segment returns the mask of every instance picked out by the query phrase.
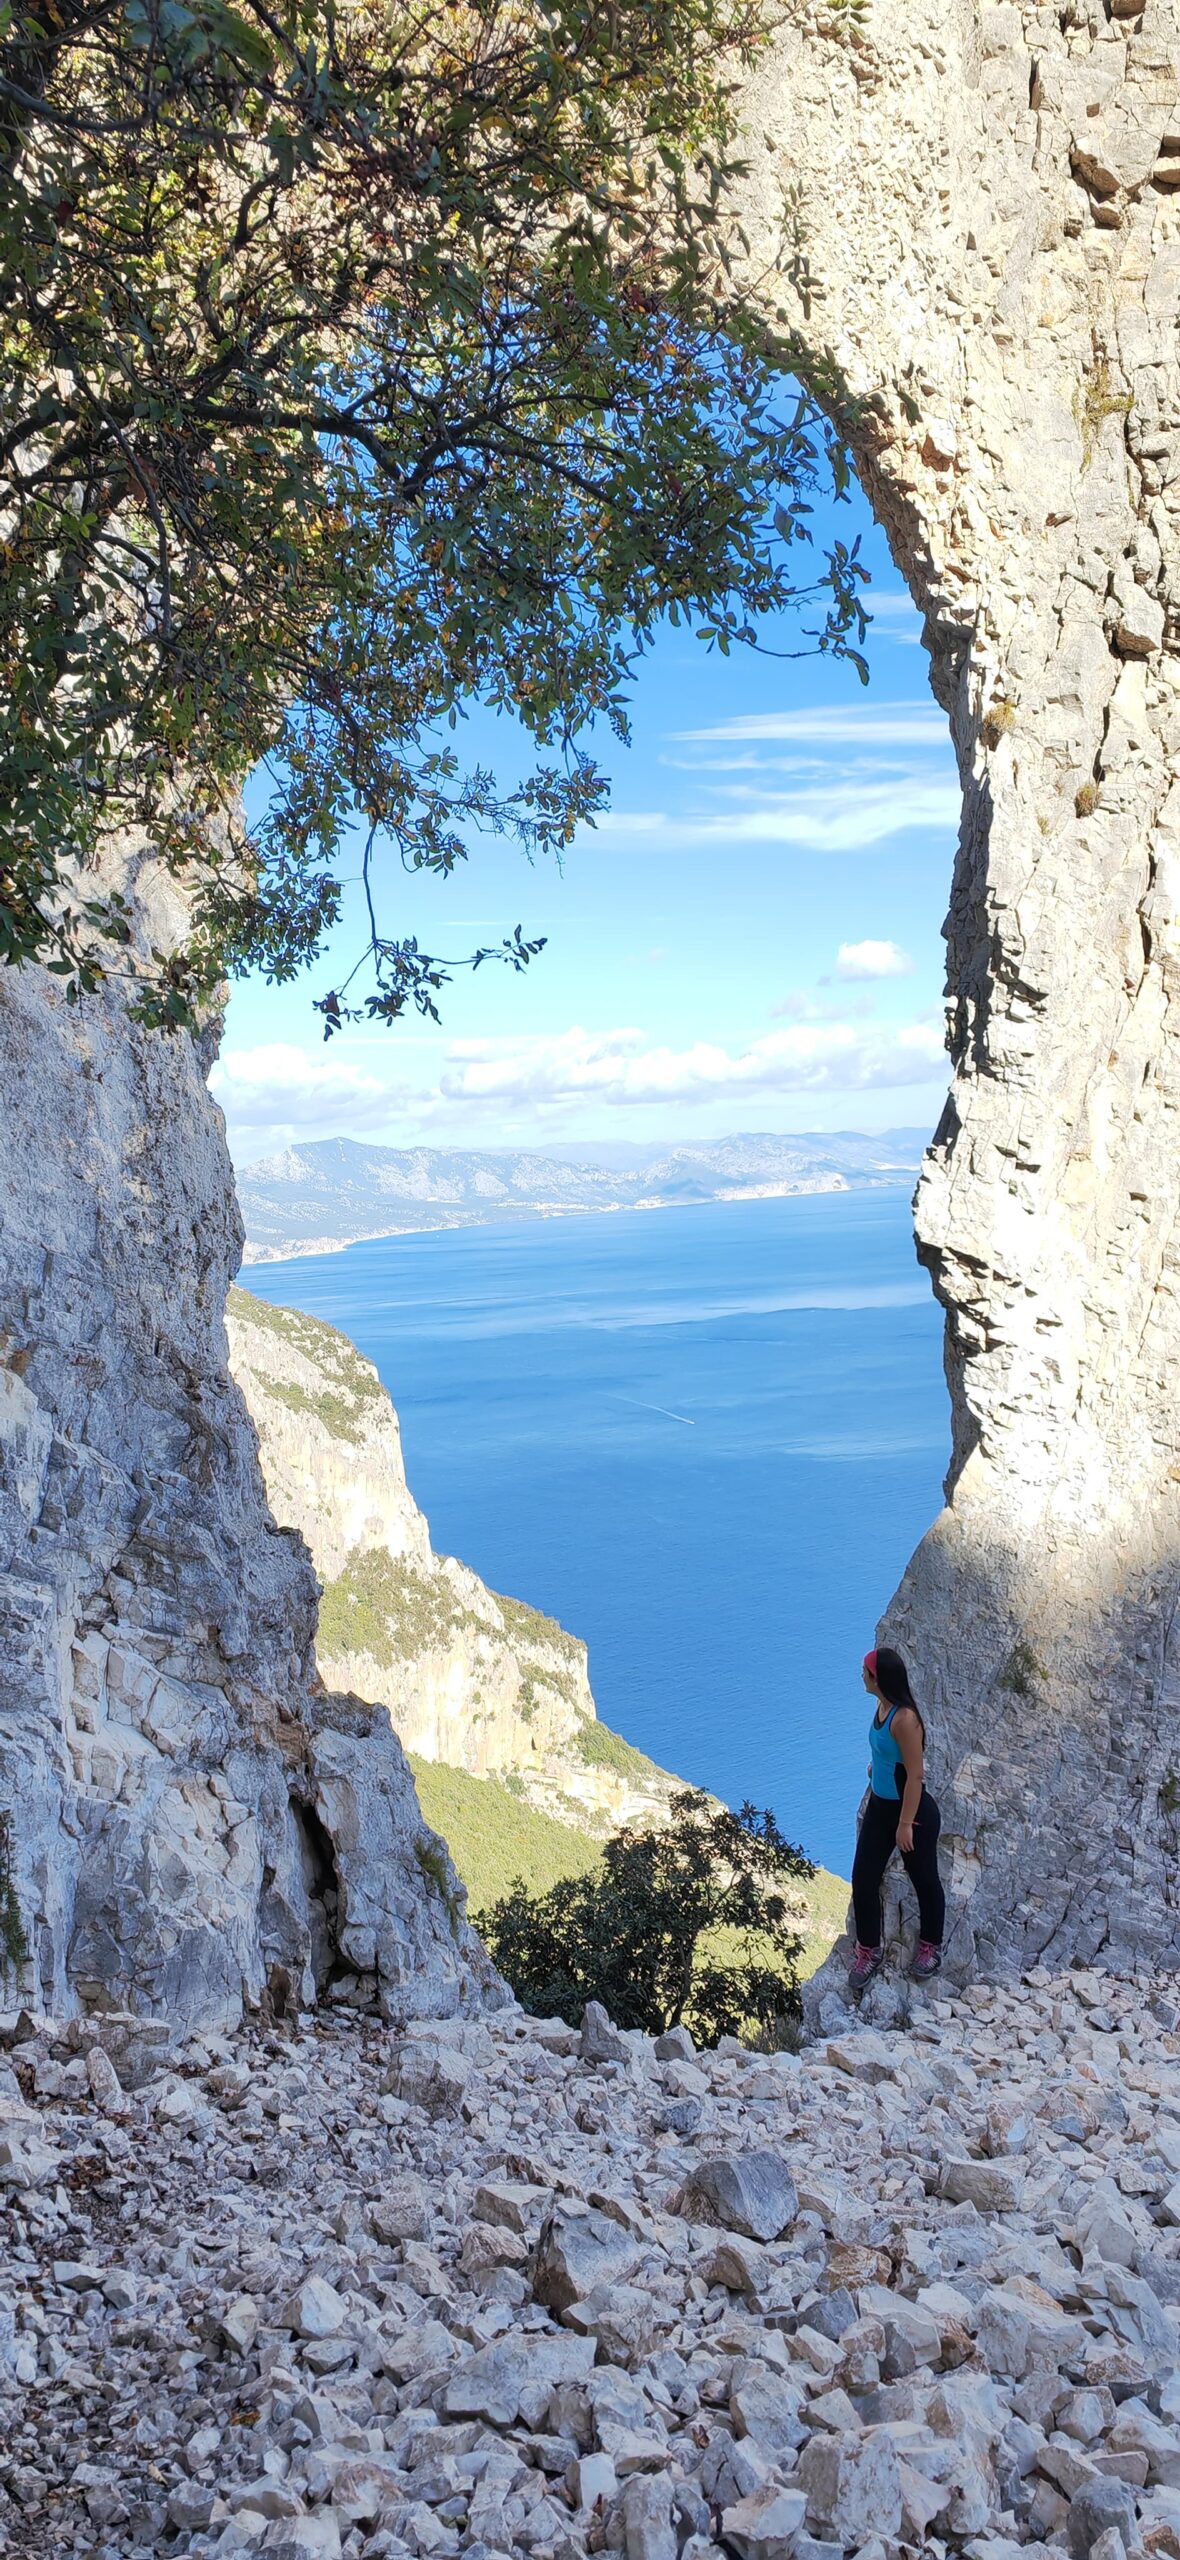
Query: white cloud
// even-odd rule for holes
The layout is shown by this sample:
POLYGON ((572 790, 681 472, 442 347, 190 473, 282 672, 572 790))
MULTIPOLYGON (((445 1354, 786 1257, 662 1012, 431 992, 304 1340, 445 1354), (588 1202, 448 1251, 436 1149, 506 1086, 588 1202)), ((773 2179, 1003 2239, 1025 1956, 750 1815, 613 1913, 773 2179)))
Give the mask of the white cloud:
POLYGON ((726 1092, 856 1091, 936 1082, 946 1075, 942 1024, 919 1019, 899 1027, 847 1021, 801 1022, 767 1035, 735 1051, 703 1039, 681 1049, 649 1044, 632 1028, 595 1035, 577 1026, 557 1036, 455 1044, 441 1084, 444 1094, 457 1103, 542 1105, 588 1097, 614 1106, 707 1102, 726 1092))
POLYGON ((662 1116, 678 1107, 730 1103, 741 1123, 748 1096, 854 1094, 942 1084, 946 1066, 940 1017, 921 1017, 899 1025, 876 1024, 851 1003, 840 1016, 811 1014, 743 1044, 699 1039, 681 1046, 660 1043, 635 1025, 594 1032, 579 1026, 551 1035, 455 1040, 446 1047, 441 1076, 428 1069, 415 1086, 374 1072, 372 1059, 349 1055, 343 1044, 322 1049, 281 1042, 229 1049, 213 1072, 212 1087, 226 1115, 229 1139, 239 1166, 317 1138, 366 1136, 393 1145, 534 1144, 579 1123, 581 1109, 647 1107, 662 1116))
POLYGON ((737 716, 717 726, 670 733, 680 740, 693 743, 790 742, 818 745, 918 746, 951 751, 947 720, 932 701, 919 699, 890 703, 827 705, 737 716))
POLYGON ((274 1143, 285 1143, 297 1137, 346 1133, 383 1126, 410 1088, 380 1078, 331 1045, 312 1051, 292 1043, 269 1043, 246 1049, 228 1049, 213 1070, 209 1084, 235 1133, 263 1129, 274 1143))
POLYGON ((667 769, 696 778, 696 806, 681 811, 617 808, 599 819, 598 832, 643 850, 646 844, 665 851, 691 845, 770 844, 840 854, 918 831, 958 832, 962 798, 945 718, 929 697, 887 702, 821 704, 739 715, 718 724, 670 733, 661 761, 667 769))
POLYGON ((599 822, 598 833, 623 838, 659 839, 672 846, 684 843, 772 843, 835 853, 860 849, 896 835, 925 829, 958 830, 962 798, 957 783, 905 775, 863 783, 832 781, 786 793, 761 795, 752 806, 740 806, 705 817, 675 818, 663 812, 609 813, 599 822))
POLYGON ((913 973, 914 961, 895 941, 869 938, 855 943, 842 943, 837 954, 836 975, 838 979, 851 982, 902 977, 913 973))

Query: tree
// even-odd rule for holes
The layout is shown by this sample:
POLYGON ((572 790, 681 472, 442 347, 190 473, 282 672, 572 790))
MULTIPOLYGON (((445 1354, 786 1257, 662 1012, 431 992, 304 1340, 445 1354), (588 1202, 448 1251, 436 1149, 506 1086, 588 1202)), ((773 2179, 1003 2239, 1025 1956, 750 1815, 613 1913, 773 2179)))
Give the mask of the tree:
POLYGON ((684 2022, 700 2043, 714 2043, 722 2033, 757 2033, 772 2039, 800 2017, 798 1962, 802 1948, 782 1886, 814 1875, 813 1863, 783 1838, 772 1813, 745 1803, 737 1814, 692 1789, 674 1796, 666 1828, 622 1831, 607 1843, 597 1869, 533 1898, 521 1880, 477 1923, 495 1961, 525 2008, 538 2015, 559 2015, 576 2024, 588 1999, 600 2000, 618 2024, 655 2034, 684 2022), (732 1955, 701 1945, 719 1931, 737 1933, 732 1955))
MULTIPOLYGON (((804 356, 738 292, 724 189, 733 154, 732 85, 765 35, 755 0, 300 0, 15 0, 0 0, 0 959, 46 962, 73 997, 120 970, 145 1020, 189 1025, 227 968, 293 975, 336 919, 358 825, 372 976, 361 1010, 390 1021, 410 1002, 431 1013, 447 964, 382 930, 375 884, 379 853, 445 874, 488 828, 558 852, 604 799, 589 736, 596 719, 625 732, 628 675, 665 614, 723 650, 784 603, 818 599, 813 645, 857 656, 860 563, 843 545, 800 575, 812 490, 843 458, 837 381, 786 398, 781 377, 804 356), (131 908, 103 882, 103 845, 132 826, 184 882, 193 930, 178 950, 145 950, 131 908), (535 764, 514 789, 458 756, 456 730, 473 699, 522 723, 535 764), (249 830, 236 797, 246 772, 266 760, 273 785, 264 817, 249 830)), ((327 1034, 358 1011, 351 983, 317 998, 327 1034)), ((518 929, 495 955, 523 968, 537 949, 518 929)))

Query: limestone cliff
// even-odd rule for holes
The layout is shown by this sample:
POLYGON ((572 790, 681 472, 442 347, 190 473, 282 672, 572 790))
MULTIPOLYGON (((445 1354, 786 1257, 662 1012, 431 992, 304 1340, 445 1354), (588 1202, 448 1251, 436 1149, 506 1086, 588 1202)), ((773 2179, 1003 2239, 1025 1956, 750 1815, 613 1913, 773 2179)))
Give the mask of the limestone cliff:
MULTIPOLYGON (((0 1807, 8 1812, 15 1887, 32 1953, 25 1986, 46 2009, 133 2007, 191 2025, 236 2019, 244 2002, 326 1993, 403 2014, 468 2006, 499 1995, 440 1841, 422 1825, 405 1759, 387 1718, 361 1699, 328 1695, 314 1668, 316 1582, 302 1539, 270 1515, 243 1400, 228 1374, 222 1308, 242 1242, 220 1116, 205 1088, 209 1056, 186 1036, 143 1035, 110 988, 72 1009, 46 975, 0 971, 0 1079, 6 1134, 6 1194, 0 1241, 0 1807)), ((158 899, 147 929, 163 942, 171 920, 158 899)))
POLYGON ((1176 1958, 1180 1950, 1180 1414, 1174 1381, 1180 1348, 1180 678, 1177 582, 1180 559, 1180 15, 1176 0, 873 1, 857 12, 806 3, 790 12, 747 104, 749 168, 740 203, 760 274, 781 237, 784 183, 799 249, 785 305, 811 347, 833 355, 860 407, 853 439, 865 483, 924 616, 932 681, 957 747, 965 803, 947 926, 951 1095, 916 1194, 917 1245, 943 1304, 954 1435, 947 1508, 918 1551, 885 1623, 912 1658, 931 1716, 951 1854, 955 1965, 1080 1956, 1176 1958))
POLYGON ((660 1814, 677 1783, 597 1721, 584 1645, 549 1618, 517 1600, 493 1593, 463 1563, 432 1553, 428 1528, 406 1485, 397 1415, 374 1367, 332 1326, 234 1289, 228 1315, 231 1366, 254 1419, 268 1495, 276 1519, 301 1530, 323 1582, 316 1650, 324 1679, 387 1708, 405 1750, 482 1776, 509 1773, 522 1794, 539 1808, 598 1833, 660 1814))

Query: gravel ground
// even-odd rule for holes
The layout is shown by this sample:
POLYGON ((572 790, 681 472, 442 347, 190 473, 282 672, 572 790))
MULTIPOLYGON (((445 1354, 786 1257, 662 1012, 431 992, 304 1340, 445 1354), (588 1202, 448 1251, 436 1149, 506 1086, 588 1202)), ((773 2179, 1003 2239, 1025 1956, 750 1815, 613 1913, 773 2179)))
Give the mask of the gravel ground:
POLYGON ((994 2560, 1036 2543, 1106 2560, 1140 2549, 1180 2559, 1180 1986, 1079 1972, 917 2000, 908 2027, 888 2034, 831 2010, 831 2031, 795 2057, 623 2035, 591 2010, 581 2033, 508 2010, 476 2022, 420 2024, 404 2034, 334 2011, 179 2047, 142 2020, 0 2018, 0 2174, 6 2252, 0 2276, 0 2551, 122 2560, 129 2553, 326 2555, 326 2560, 575 2560, 604 2549, 647 2560, 830 2560, 912 2553, 994 2560))

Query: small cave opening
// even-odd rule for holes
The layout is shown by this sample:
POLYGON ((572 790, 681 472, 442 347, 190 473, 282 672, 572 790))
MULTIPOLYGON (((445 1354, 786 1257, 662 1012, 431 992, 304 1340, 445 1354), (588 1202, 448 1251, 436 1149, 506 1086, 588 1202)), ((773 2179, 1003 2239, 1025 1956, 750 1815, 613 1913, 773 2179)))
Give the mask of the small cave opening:
POLYGON ((339 1947, 341 1888, 333 1841, 316 1808, 309 1800, 291 1797, 291 1807, 299 1845, 301 1868, 307 1899, 311 1943, 310 1958, 317 1994, 321 1994, 341 1967, 339 1947))

